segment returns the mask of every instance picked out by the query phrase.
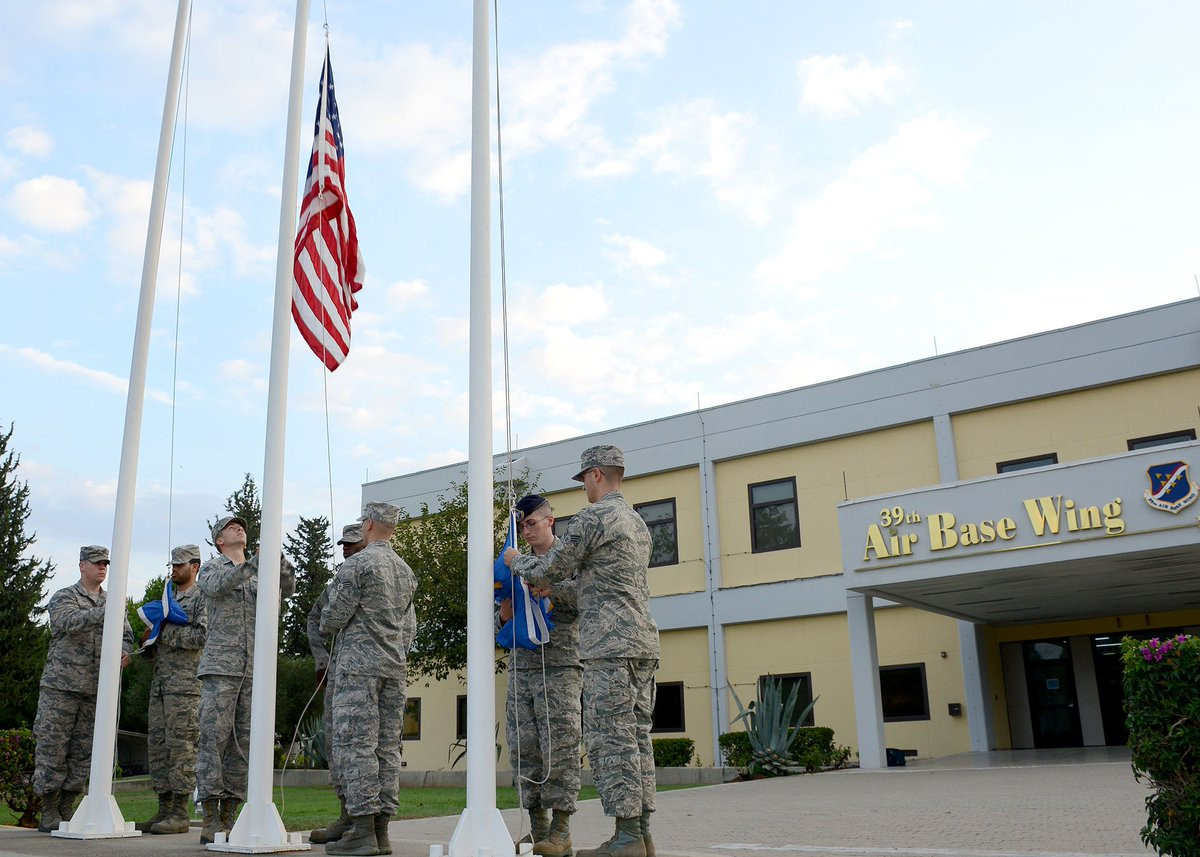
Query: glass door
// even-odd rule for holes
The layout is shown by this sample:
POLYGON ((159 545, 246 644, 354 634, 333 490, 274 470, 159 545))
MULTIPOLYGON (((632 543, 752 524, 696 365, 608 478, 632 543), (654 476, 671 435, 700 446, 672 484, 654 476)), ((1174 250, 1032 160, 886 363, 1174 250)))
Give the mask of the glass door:
POLYGON ((1035 748, 1072 747, 1083 745, 1069 641, 1065 639, 1026 641, 1022 645, 1035 748))

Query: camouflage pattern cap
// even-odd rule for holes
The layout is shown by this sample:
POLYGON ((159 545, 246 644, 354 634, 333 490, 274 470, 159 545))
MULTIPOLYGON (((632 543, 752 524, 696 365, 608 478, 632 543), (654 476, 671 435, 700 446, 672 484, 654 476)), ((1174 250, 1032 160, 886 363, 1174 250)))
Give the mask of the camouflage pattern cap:
POLYGON ((214 543, 222 531, 231 524, 235 522, 240 524, 245 530, 248 526, 246 520, 239 516, 228 515, 219 518, 213 526, 212 531, 212 535, 214 543))
POLYGON ((580 469, 576 475, 571 478, 575 481, 582 482, 584 473, 593 468, 607 466, 624 468, 624 462, 622 450, 615 446, 609 445, 599 445, 588 448, 582 453, 580 461, 580 469))
POLYGON ((341 538, 337 541, 337 545, 356 544, 363 540, 363 533, 361 521, 343 527, 341 538))
POLYGON ((170 561, 167 565, 173 565, 184 564, 190 562, 199 562, 201 558, 199 546, 192 544, 187 544, 178 546, 172 549, 170 561))
POLYGON ((110 562, 109 550, 107 547, 98 545, 88 545, 80 547, 79 557, 80 561, 87 561, 95 563, 104 562, 110 562))
POLYGON ((400 509, 393 505, 382 502, 369 502, 364 505, 359 521, 364 522, 369 520, 393 527, 399 523, 400 509))

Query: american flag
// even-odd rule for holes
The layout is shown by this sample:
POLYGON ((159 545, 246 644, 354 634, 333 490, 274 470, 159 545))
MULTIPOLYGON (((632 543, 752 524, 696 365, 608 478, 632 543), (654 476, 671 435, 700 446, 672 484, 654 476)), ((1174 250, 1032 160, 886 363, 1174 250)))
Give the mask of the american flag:
POLYGON ((348 354, 351 336, 350 325, 351 314, 358 306, 355 293, 362 288, 365 268, 359 247, 354 219, 345 197, 344 150, 328 47, 321 78, 312 152, 308 168, 295 246, 292 315, 303 338, 329 371, 335 371, 348 354))

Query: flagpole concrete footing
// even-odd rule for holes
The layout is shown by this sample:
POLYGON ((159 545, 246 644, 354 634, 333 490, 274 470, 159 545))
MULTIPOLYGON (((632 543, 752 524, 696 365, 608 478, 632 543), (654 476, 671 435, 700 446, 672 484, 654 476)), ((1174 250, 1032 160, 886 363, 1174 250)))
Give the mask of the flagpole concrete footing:
POLYGON ((513 853, 513 841, 501 814, 495 807, 478 809, 469 807, 464 810, 449 844, 449 857, 499 857, 513 853))
POLYGON ((110 793, 105 795, 99 794, 89 794, 85 796, 70 821, 62 821, 58 829, 51 832, 52 837, 74 839, 104 839, 140 837, 142 832, 135 830, 135 823, 125 821, 114 797, 110 793))
POLYGON ((227 835, 223 832, 216 833, 216 841, 205 846, 210 851, 241 853, 272 853, 311 850, 311 845, 304 841, 300 832, 288 833, 273 802, 250 801, 244 806, 231 832, 227 835))

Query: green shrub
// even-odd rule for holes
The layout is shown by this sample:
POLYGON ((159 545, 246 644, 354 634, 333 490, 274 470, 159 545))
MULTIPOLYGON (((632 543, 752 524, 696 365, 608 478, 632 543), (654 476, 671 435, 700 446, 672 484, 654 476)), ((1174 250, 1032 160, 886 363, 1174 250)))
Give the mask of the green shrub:
POLYGON ((35 740, 27 727, 0 731, 0 796, 9 808, 20 815, 18 823, 21 827, 37 827, 37 816, 40 811, 40 799, 33 791, 32 780, 35 766, 34 759, 35 740))
POLYGON ((1200 707, 1200 639, 1183 634, 1160 641, 1157 637, 1145 642, 1127 637, 1122 642, 1123 678, 1126 711, 1133 770, 1137 780, 1147 780, 1154 790, 1146 799, 1147 823, 1140 832, 1143 842, 1160 854, 1176 857, 1200 857, 1200 707))
POLYGON ((695 747, 693 739, 687 738, 661 738, 652 740, 655 767, 688 767, 694 755, 695 747))
POLYGON ((754 752, 748 736, 745 731, 722 733, 719 737, 718 742, 726 765, 738 768, 744 775, 749 773, 754 760, 754 752))

